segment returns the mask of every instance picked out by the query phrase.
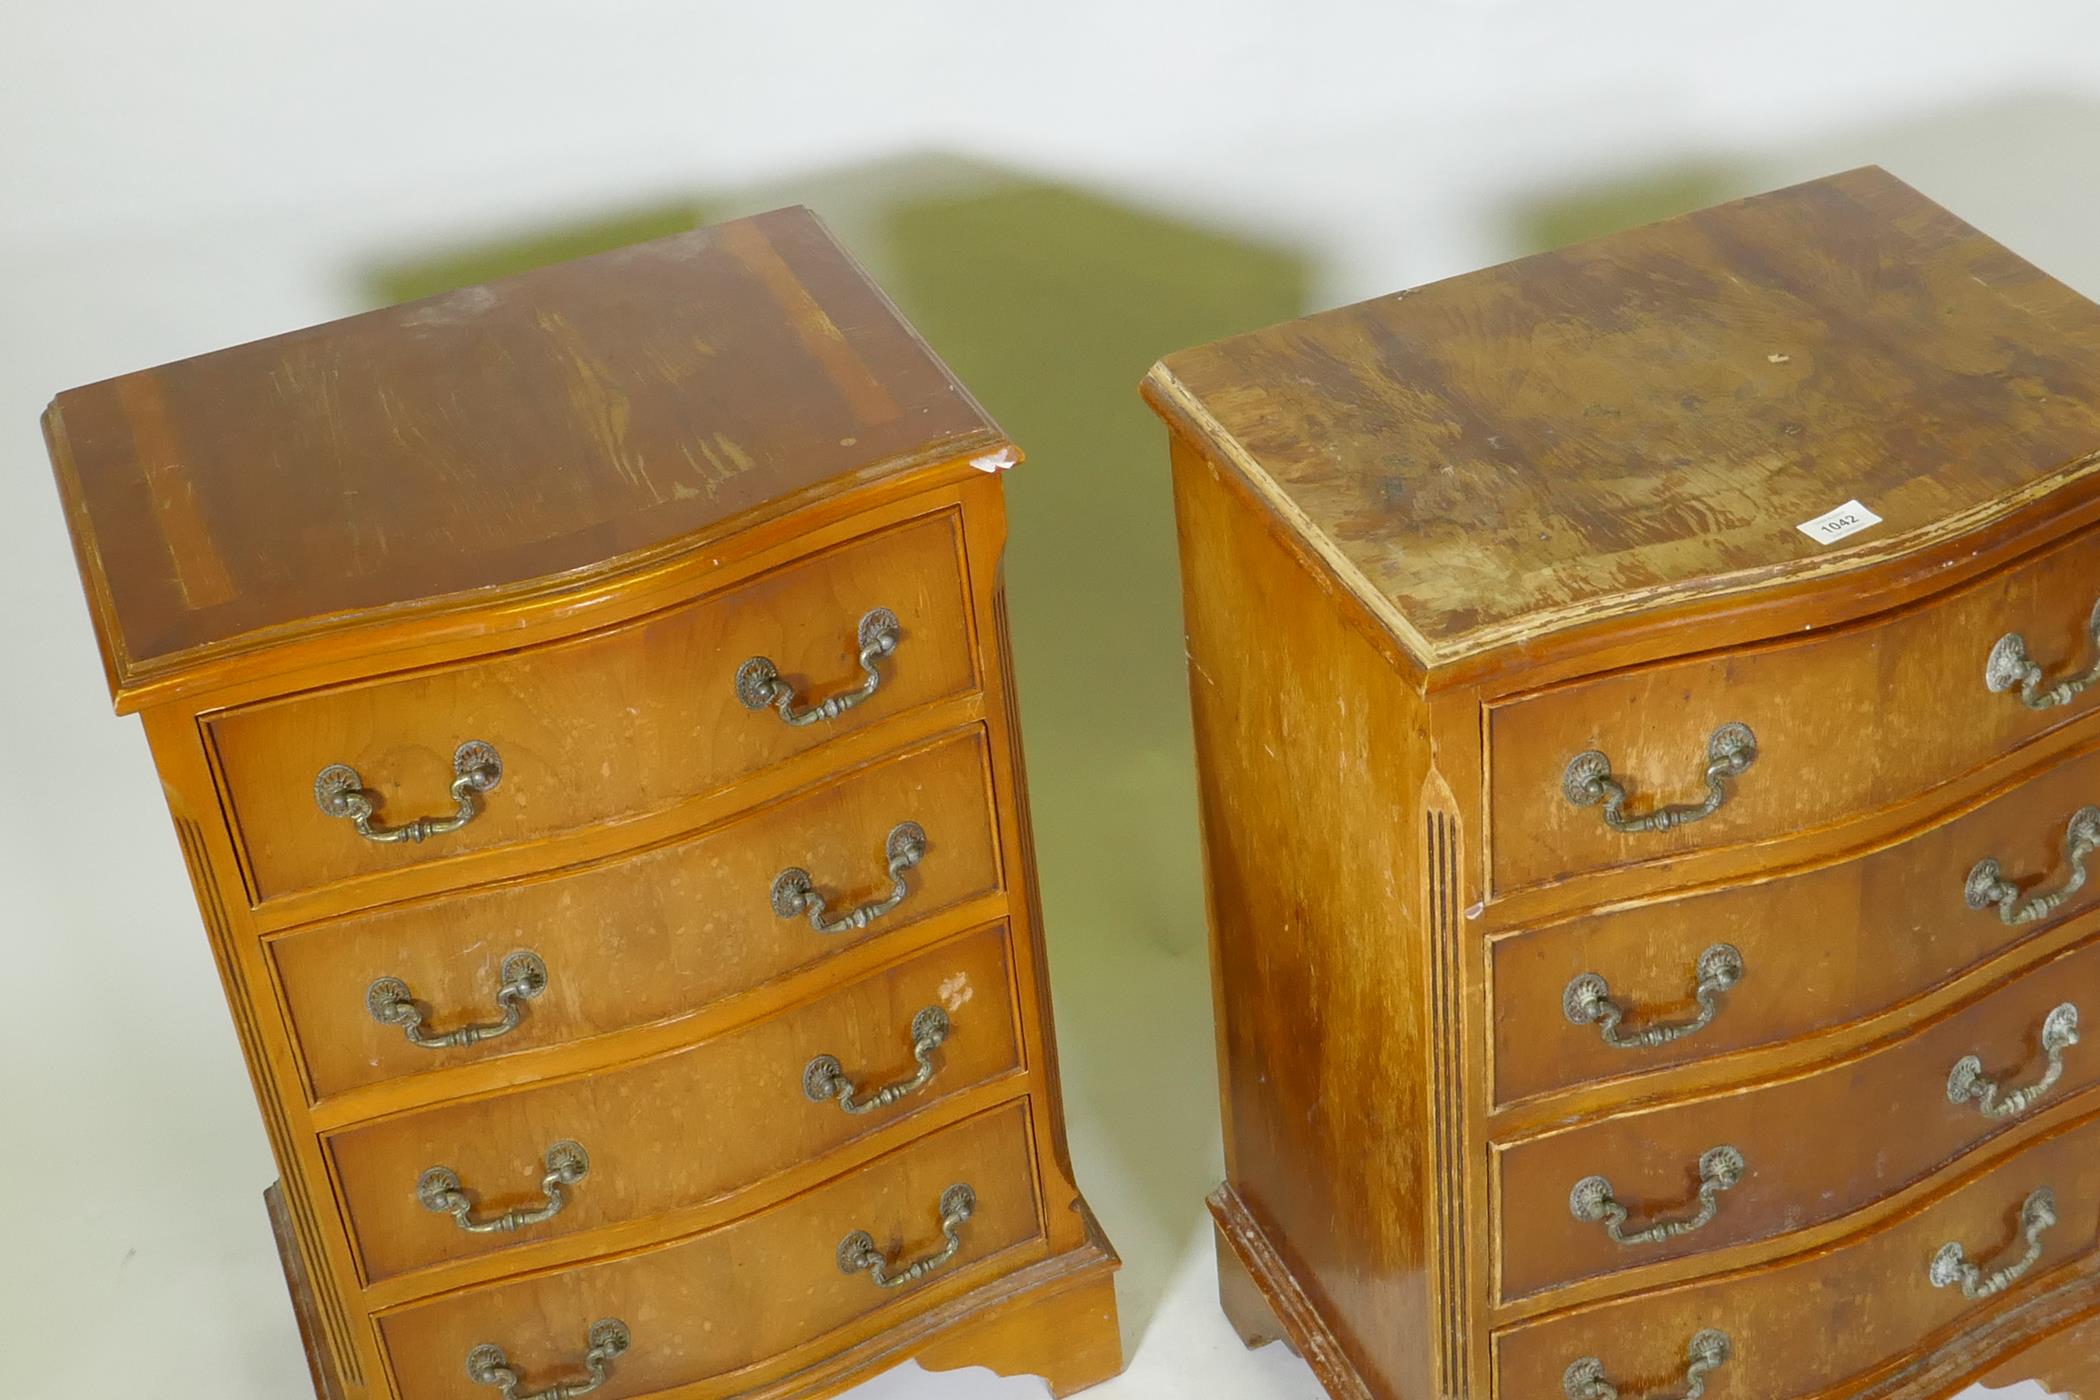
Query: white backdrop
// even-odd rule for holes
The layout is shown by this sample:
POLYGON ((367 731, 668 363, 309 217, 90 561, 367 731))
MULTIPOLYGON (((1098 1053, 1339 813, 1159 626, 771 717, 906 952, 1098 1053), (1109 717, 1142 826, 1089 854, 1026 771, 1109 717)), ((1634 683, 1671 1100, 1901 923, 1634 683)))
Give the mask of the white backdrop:
MULTIPOLYGON (((797 200, 826 213, 1036 456, 1016 477, 1013 587, 1075 1141, 1082 1180, 1128 1260, 1123 1296, 1132 1372, 1102 1397, 1316 1397, 1309 1375, 1279 1349, 1244 1355, 1214 1313, 1200 1194, 1218 1174, 1208 1028, 1159 443, 1131 393, 1151 357, 1184 343, 1855 164, 1880 162, 2089 294, 2100 294, 2100 13, 2086 0, 2025 3, 1465 3, 1143 5, 546 3, 9 0, 0 29, 0 550, 7 572, 0 853, 9 990, 0 1024, 0 1363, 52 1400, 116 1392, 287 1400, 306 1383, 256 1197, 270 1169, 139 730, 110 717, 35 421, 56 389, 440 287, 449 271, 797 200), (1113 676, 1154 701, 1116 734, 1113 676), (1091 627, 1074 609, 1111 597, 1130 618, 1091 627)), ((869 1396, 1037 1395, 1030 1383, 900 1374, 869 1396)))

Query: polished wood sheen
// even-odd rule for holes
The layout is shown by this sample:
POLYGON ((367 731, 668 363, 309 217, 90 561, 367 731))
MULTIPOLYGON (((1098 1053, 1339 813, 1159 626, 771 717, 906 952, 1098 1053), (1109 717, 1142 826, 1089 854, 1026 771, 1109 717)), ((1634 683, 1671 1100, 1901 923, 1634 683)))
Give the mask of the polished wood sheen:
POLYGON ((999 431, 822 226, 803 209, 783 209, 163 366, 60 394, 45 419, 119 703, 141 683, 237 650, 355 624, 384 614, 481 605, 492 595, 626 569, 671 550, 685 551, 828 493, 1003 445, 999 431))
POLYGON ((808 211, 786 210, 63 393, 45 422, 116 706, 141 713, 281 1178, 267 1201, 321 1400, 452 1400, 497 1389, 468 1375, 472 1348, 502 1346, 524 1395, 584 1386, 591 1326, 617 1317, 633 1345, 607 1361, 606 1395, 817 1400, 903 1361, 1038 1376, 1064 1396, 1121 1369, 1112 1253, 1078 1193, 1065 1140, 1006 625, 1002 472, 1021 458, 808 211), (381 829, 455 813, 453 751, 472 739, 501 756, 501 782, 469 800, 464 823, 383 845, 316 802, 320 770, 350 764, 381 829), (739 697, 737 672, 765 656, 812 723, 739 697), (864 1092, 913 1085, 858 1115, 809 1090, 821 1055, 864 1092), (868 684, 860 622, 874 608, 894 614, 897 638, 857 703, 821 707, 868 684), (961 1183, 976 1193, 952 1258, 906 1273, 943 1249, 942 1192, 961 1183), (840 1242, 862 1230, 900 1283, 841 1267, 840 1242), (548 1150, 567 1142, 588 1158, 548 1212, 548 1150), (789 869, 806 871, 825 919, 774 894, 789 869), (946 1018, 921 1080, 914 1019, 933 1009, 946 1018), (418 1191, 431 1168, 448 1168, 468 1209, 418 1191))
POLYGON ((1144 387, 1171 430, 1217 1013, 1227 1180, 1213 1197, 1223 1305, 1244 1341, 1287 1340, 1337 1400, 1633 1400, 1688 1392, 1688 1348, 1704 1328, 1728 1337, 1697 1380, 1708 1400, 1940 1400, 1974 1383, 2089 1378, 2070 1344, 2100 1310, 2099 1057, 2044 1028, 2066 1003, 2089 1024, 2100 1002, 2100 880, 2100 854, 2071 842, 2073 816, 2100 801, 2100 685, 2038 709, 1986 684, 1986 658, 2013 632, 2053 686, 2100 664, 2100 312, 1880 170, 1866 169, 1168 357, 1144 387), (1604 753, 1632 830, 1564 782, 1571 758, 1604 753), (1708 781, 1708 738, 1729 723, 1755 731, 1755 761, 1708 781), (2012 922, 1968 899, 1972 869, 1988 857, 2017 891, 2012 922), (1831 541, 1796 528, 1852 500, 1881 521, 1831 541), (1934 1286, 1930 1262, 1952 1242, 1994 1287, 1934 1286), (2021 1209, 2043 1187, 2056 1205, 2030 1264, 2021 1209), (1949 1086, 1968 1055, 1998 1108, 1949 1086))
POLYGON ((958 522, 936 516, 782 568, 728 593, 559 645, 236 709, 207 723, 258 900, 370 873, 388 871, 646 813, 702 794, 845 733, 975 687, 973 644, 961 585, 958 522), (345 823, 317 806, 312 786, 286 777, 348 763, 381 799, 377 816, 383 825, 449 811, 455 747, 498 732, 503 778, 482 800, 483 814, 438 845, 380 844, 344 839, 345 823), (800 694, 820 697, 859 686, 857 623, 876 606, 898 614, 902 638, 876 695, 830 724, 799 728, 756 721, 735 691, 735 672, 752 655, 770 658, 800 694))

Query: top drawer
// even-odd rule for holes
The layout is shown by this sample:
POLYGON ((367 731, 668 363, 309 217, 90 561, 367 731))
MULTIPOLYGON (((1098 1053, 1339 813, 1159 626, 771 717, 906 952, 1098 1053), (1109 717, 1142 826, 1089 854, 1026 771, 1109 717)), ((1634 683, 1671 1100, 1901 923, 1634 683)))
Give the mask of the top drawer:
POLYGON ((2020 565, 1913 608, 1798 641, 1654 666, 1574 683, 1494 705, 1489 712, 1492 872, 1498 893, 1692 850, 1756 842, 1823 825, 1926 793, 2100 706, 2100 532, 2088 532, 2020 565))
POLYGON ((951 511, 886 530, 775 570, 730 590, 561 643, 231 710, 207 722, 257 901, 456 854, 524 842, 670 806, 894 714, 973 690, 977 684, 957 515, 951 511), (822 706, 826 698, 855 696, 873 685, 855 704, 822 706), (420 832, 409 828, 420 818, 440 819, 420 832), (787 698, 787 713, 765 702, 787 698))

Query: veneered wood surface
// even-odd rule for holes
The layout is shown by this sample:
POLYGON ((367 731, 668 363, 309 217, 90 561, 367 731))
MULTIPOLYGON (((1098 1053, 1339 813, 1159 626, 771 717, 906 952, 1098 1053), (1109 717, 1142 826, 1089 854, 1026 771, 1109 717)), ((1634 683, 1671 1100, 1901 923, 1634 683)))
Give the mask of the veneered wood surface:
POLYGON ((990 1312, 916 1354, 914 1360, 926 1371, 942 1371, 979 1366, 1001 1376, 1038 1376, 1057 1400, 1116 1377, 1125 1365, 1118 1331, 1113 1275, 1103 1272, 1076 1286, 1044 1293, 1023 1307, 990 1312))
POLYGON ((2088 749, 1960 814, 1879 849, 1768 878, 1601 912, 1496 938, 1491 943, 1494 1098, 1504 1105, 1573 1087, 1636 1076, 1788 1041, 1883 1014, 2072 918, 2100 909, 2100 888, 2089 888, 2042 920, 2008 928, 1995 911, 1969 909, 1962 888, 1972 866, 1985 857, 1998 859, 2005 876, 2032 894, 2055 889, 2072 876, 2062 852, 2067 821, 2081 807, 2100 802, 2100 751, 2088 749), (1604 1042, 1596 1025, 1572 1025, 1561 1011, 1566 986, 1583 972, 1601 975, 1626 1016, 1621 1035, 1695 1017, 1696 964, 1703 950, 1720 942, 1739 949, 1745 971, 1707 1027, 1685 1038, 1645 1049, 1617 1049, 1604 1042))
POLYGON ((1932 1288, 1927 1273, 1934 1252, 1951 1241, 1988 1271, 2024 1253, 2019 1210, 2031 1191, 2046 1185, 2055 1192, 2059 1221, 2044 1237, 2044 1254, 2009 1299, 2046 1289, 2051 1272, 2092 1252, 2100 1213, 2100 1131, 2091 1119, 2000 1161, 1902 1220, 1791 1260, 1557 1316, 1498 1333, 1495 1340, 1497 1394, 1509 1397, 1558 1395, 1565 1367, 1580 1356, 1599 1357, 1611 1382, 1626 1396, 1666 1393, 1684 1377, 1686 1344, 1701 1328, 1720 1327, 1731 1337, 1735 1358, 1708 1378, 1709 1393, 1779 1400, 1855 1396, 1876 1373, 1925 1353, 1955 1332, 1983 1326, 2006 1300, 1969 1301, 1959 1288, 1932 1288))
POLYGON ((1587 871, 1778 836, 1831 824, 1926 792, 2063 725, 2100 713, 2100 692, 2089 692, 2065 706, 2031 711, 2014 692, 1992 693, 1985 685, 1986 660, 2000 637, 2020 632, 2034 660, 2055 677, 2083 673, 2099 661, 2091 631, 2100 599, 2100 533, 2086 533, 2027 563, 1937 601, 1853 627, 1782 643, 1635 669, 1494 705, 1488 712, 1492 870, 1498 893, 1587 871), (1667 832, 1620 833, 1606 826, 1601 805, 1577 806, 1561 790, 1568 761, 1588 749, 1603 752, 1628 795, 1627 816, 1705 798, 1709 738, 1728 723, 1746 723, 1757 737, 1758 755, 1714 815, 1667 832))
POLYGON ((959 519, 941 513, 774 571, 728 592, 564 643, 233 710, 207 722, 257 895, 262 900, 351 878, 441 861, 448 856, 531 840, 661 809, 891 716, 976 688, 979 680, 961 573, 959 519), (492 743, 503 759, 502 779, 467 826, 421 843, 380 844, 361 838, 347 819, 328 816, 314 801, 314 777, 331 764, 349 764, 378 799, 381 825, 451 812, 452 751, 469 738, 492 743), (897 650, 881 660, 878 692, 835 720, 795 728, 772 710, 749 710, 736 695, 735 674, 749 656, 767 656, 805 703, 860 686, 858 622, 877 606, 890 609, 902 623, 897 650))
POLYGON ((837 489, 1004 442, 978 406, 807 209, 783 209, 139 372, 59 394, 45 424, 114 691, 233 650, 395 612, 474 602, 473 594, 609 572, 672 548, 695 548, 826 487, 837 489))
POLYGON ((2100 309, 1881 170, 1869 167, 1169 355, 1148 379, 1147 396, 1265 491, 1425 667, 1537 638, 1574 623, 1873 562, 1970 529, 2070 480, 2100 474, 2100 309), (1829 547, 1795 527, 1856 498, 1885 523, 1829 547))
POLYGON ((685 1049, 606 1072, 388 1118, 328 1138, 352 1238, 367 1280, 716 1202, 913 1114, 931 1103, 1021 1067, 1004 925, 975 933, 769 1019, 685 1049), (481 1219, 540 1204, 545 1151, 566 1140, 588 1152, 591 1166, 552 1220, 512 1234, 472 1234, 420 1206, 413 1186, 427 1168, 443 1165, 457 1172, 481 1219), (951 1032, 934 1057, 938 1073, 919 1093, 885 1109, 856 1116, 804 1093, 804 1069, 816 1055, 832 1055, 864 1095, 914 1074, 912 1019, 928 1007, 948 1014, 951 1032), (695 1151, 664 1151, 665 1132, 679 1128, 695 1134, 695 1151))
POLYGON ((1432 1082, 1426 1074, 1434 1028, 1422 996, 1430 950, 1409 932, 1422 900, 1412 875, 1422 846, 1411 810, 1365 799, 1366 793, 1414 791, 1426 763, 1420 723, 1395 690, 1389 661, 1337 617, 1313 574, 1232 497, 1209 464, 1175 443, 1174 470, 1212 950, 1228 1177, 1239 1198, 1290 1259, 1357 1367, 1392 1396, 1430 1394, 1434 1375, 1432 1082))
POLYGON ((543 1313, 596 1279, 634 1280, 638 1332, 693 1350, 621 1367, 607 1394, 632 1393, 634 1366, 724 1366, 682 1394, 817 1400, 909 1358, 1040 1374, 1063 1391, 1120 1367, 1110 1250, 1079 1196, 1065 1143, 1003 611, 1001 466, 1019 457, 805 215, 792 214, 595 262, 68 395, 46 424, 118 707, 141 711, 282 1181, 284 1248, 322 1392, 398 1400, 381 1319, 502 1296, 537 1315, 467 1318, 412 1393, 460 1395, 466 1328, 500 1324, 519 1364, 573 1382, 590 1313, 559 1339, 543 1313), (337 1170, 329 1147, 458 1116, 461 1141, 487 1149, 539 1124, 515 1106, 560 1101, 593 1122, 593 1181, 663 1192, 591 1227, 367 1280, 347 1225, 344 1191, 404 1250, 433 1216, 401 1230, 391 1148, 337 1170), (999 1015, 1005 1039, 963 1037, 934 1095, 860 1121, 800 1095, 805 1046, 784 1057, 809 1143, 756 1102, 780 1068, 750 1047, 808 1018, 855 1014, 821 1028, 858 1072, 909 1072, 890 969, 963 946, 994 989, 925 974, 963 1016, 999 1015), (445 811, 450 749, 471 736, 503 752, 505 784, 456 839, 382 852, 310 805, 315 763, 354 762, 393 822, 445 811), (523 945, 546 956, 554 980, 511 1039, 431 1055, 368 1019, 363 989, 378 975, 403 975, 439 1030, 487 1018, 502 954, 523 945), (746 656, 768 654, 807 699, 860 685, 854 625, 875 605, 901 613, 905 640, 872 699, 833 722, 795 730, 736 703, 732 677, 746 656), (838 1273, 837 1237, 859 1223, 896 1250, 937 1239, 936 1202, 953 1169, 988 1194, 963 1266, 894 1295, 838 1273), (841 908, 885 895, 883 838, 909 818, 931 837, 901 909, 862 930, 826 936, 769 908, 773 876, 800 863, 841 908), (764 284, 705 307, 679 297, 719 252, 764 284), (245 466, 233 457, 288 432, 370 452, 245 466), (457 314, 454 351, 404 387, 379 381, 432 352, 418 337, 457 314), (464 414, 434 456, 401 435, 438 401, 464 414), (187 454, 207 439, 235 450, 200 464, 187 454), (544 291, 566 299, 549 317, 526 309, 544 291), (838 1201, 864 1220, 812 1223, 838 1201))
POLYGON ((1599 1355, 1624 1396, 1678 1394, 1687 1339, 1703 1325, 1729 1327, 1739 1356, 1706 1393, 1769 1400, 1936 1400, 2100 1305, 2094 1268, 2038 1274, 2003 1308, 1922 1286, 1931 1251, 1958 1230, 1972 1255, 1997 1265, 2034 1174, 2070 1182, 2050 1264, 2091 1253, 2100 1189, 2089 1130, 2070 1148, 2046 1137, 2094 1103, 2087 1065, 2017 1124, 1996 1126, 1946 1102, 1947 1070, 1966 1052, 2015 1085, 2043 1072, 2038 1025, 2058 999, 2100 997, 2088 954, 2043 966, 2097 930, 2088 899, 2020 930, 1963 904, 1963 878, 1987 854, 2030 894, 2067 879, 2062 832, 2100 770, 2092 699, 2038 715, 1982 684, 1991 644, 2016 630, 2051 674, 2084 671, 2100 570, 2100 314, 1877 171, 1866 171, 1169 358, 1145 391, 1172 430, 1218 1013, 1227 1180, 1212 1207, 1246 1279, 1226 1299, 1243 1336, 1268 1333, 1255 1293, 1335 1397, 1557 1396, 1569 1361, 1599 1355), (1633 788, 1633 812, 1700 794, 1706 738, 1727 719, 1755 725, 1762 754, 1715 820, 1659 837, 1613 835, 1560 791, 1568 757, 1602 747, 1633 788), (1718 1223, 1634 1264, 1567 1213, 1576 1177, 1602 1171, 1644 1220, 1693 1196, 1697 1155, 1733 1137, 1763 1179, 1724 1196, 1718 1223), (1724 938, 1744 949, 1749 971, 1705 1033, 1648 1055, 1613 1051, 1561 1013, 1569 978, 1600 971, 1637 1026, 1689 1015, 1694 961, 1724 938), (1824 552, 1793 526, 1857 494, 1887 522, 1824 552), (2010 1157, 1994 1201, 1964 1183, 2010 1157), (1497 1154, 1523 1166, 1497 1200, 1497 1154))
POLYGON ((1498 1148, 1496 1217, 1512 1223, 1501 1233, 1500 1296, 1516 1300, 1568 1282, 1764 1239, 1843 1217, 1899 1193, 2000 1134, 2071 1102, 2100 1080, 2100 1056, 2074 1045, 2066 1054, 2064 1074, 2047 1097, 2020 1119, 1987 1117, 1974 1102, 1950 1103, 1946 1091, 1950 1072, 1963 1057, 1974 1054, 2004 1096, 2040 1080, 2048 1067, 2040 1030, 2051 1010, 2067 1002, 2090 1013, 2100 1002, 2100 943, 2091 942, 2036 967, 1933 1023, 1861 1055, 1794 1077, 1685 1102, 1621 1113, 1498 1148), (1601 1174, 1630 1215, 1626 1232, 1695 1213, 1701 1154, 1720 1146, 1734 1147, 1747 1163, 1742 1180, 1718 1197, 1718 1213, 1705 1228, 1673 1239, 1631 1247, 1614 1244, 1602 1224, 1573 1216, 1568 1193, 1580 1179, 1601 1174))
POLYGON ((585 868, 371 912, 273 938, 268 945, 311 1090, 318 1098, 406 1076, 502 1058, 687 1015, 1002 887, 983 737, 973 730, 951 735, 694 836, 585 868), (492 1017, 503 959, 520 948, 541 956, 549 984, 508 1035, 468 1047, 424 1050, 370 1017, 364 995, 374 978, 403 979, 424 1008, 431 1034, 492 1017), (899 909, 861 929, 826 935, 772 910, 769 889, 782 868, 808 869, 835 907, 849 907, 887 894, 884 843, 891 828, 909 819, 927 831, 926 856, 905 876, 909 891, 899 909))
POLYGON ((597 1319, 617 1317, 630 1327, 634 1345, 614 1366, 613 1394, 637 1396, 686 1385, 693 1400, 740 1393, 766 1378, 766 1369, 791 1370, 798 1349, 883 1310, 924 1310, 967 1285, 996 1256, 1041 1241, 1043 1226, 1034 1186, 1028 1119, 1019 1103, 965 1121, 760 1214, 652 1250, 445 1296, 388 1314, 380 1320, 400 1400, 459 1400, 466 1354, 484 1341, 502 1346, 532 1389, 580 1376, 584 1336, 597 1319), (978 1207, 962 1231, 963 1247, 951 1265, 916 1285, 886 1292, 864 1275, 842 1273, 836 1254, 845 1235, 865 1229, 885 1256, 900 1266, 941 1247, 938 1200, 949 1185, 972 1186, 978 1207))

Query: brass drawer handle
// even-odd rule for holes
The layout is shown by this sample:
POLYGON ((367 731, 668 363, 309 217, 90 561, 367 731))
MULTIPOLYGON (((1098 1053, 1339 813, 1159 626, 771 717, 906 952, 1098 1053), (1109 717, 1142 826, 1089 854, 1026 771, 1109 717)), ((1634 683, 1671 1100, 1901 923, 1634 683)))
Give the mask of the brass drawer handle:
POLYGON ((1603 804, 1603 820, 1613 830, 1625 833, 1664 832, 1711 817, 1729 798, 1728 781, 1742 774, 1758 758, 1757 740, 1748 725, 1729 722, 1710 735, 1704 778, 1709 794, 1698 804, 1665 805, 1643 817, 1629 818, 1624 811, 1627 795, 1623 786, 1613 779, 1610 759, 1595 749, 1574 756, 1563 771, 1563 793, 1570 803, 1579 807, 1603 804))
POLYGON ((1739 1183, 1747 1169, 1744 1159, 1735 1148, 1723 1145, 1709 1150, 1699 1160, 1700 1185, 1697 1192, 1697 1209, 1694 1215, 1683 1219, 1661 1221, 1631 1234, 1623 1230, 1629 1211, 1613 1198, 1611 1183, 1603 1176, 1591 1176, 1577 1183, 1570 1193, 1570 1210, 1578 1221, 1603 1223, 1612 1241, 1625 1248, 1642 1246, 1693 1233, 1712 1223, 1719 1211, 1719 1195, 1739 1183))
POLYGON ((833 720, 877 693, 882 677, 877 664, 894 653, 901 641, 901 626, 895 614, 886 608, 875 608, 861 618, 857 628, 858 662, 866 678, 859 688, 836 695, 797 709, 795 692, 781 678, 775 663, 763 656, 754 656, 742 664, 735 675, 735 691, 744 706, 755 711, 773 707, 785 722, 797 727, 833 720))
POLYGON ((1718 943, 1705 949, 1696 962, 1694 996, 1701 1010, 1693 1020, 1676 1023, 1661 1023, 1627 1034, 1618 1030, 1626 1012, 1610 999, 1608 982, 1600 975, 1588 971, 1573 978, 1564 991, 1563 1006, 1565 1016, 1573 1025, 1598 1024, 1603 1042, 1618 1049, 1649 1049, 1687 1037, 1708 1027, 1719 1011, 1718 996, 1740 982, 1746 970, 1741 952, 1731 944, 1718 943))
POLYGON ((366 1003, 372 1018, 381 1024, 400 1027, 410 1044, 427 1049, 461 1048, 508 1034, 521 1024, 525 1002, 541 995, 548 985, 548 972, 542 959, 528 950, 507 955, 501 966, 501 984, 494 995, 501 1019, 493 1023, 470 1024, 447 1032, 433 1034, 423 1031, 425 1013, 405 982, 392 976, 375 980, 367 990, 366 1003))
POLYGON ((2002 1293, 2031 1270, 2044 1252, 2043 1236, 2057 1223, 2056 1201, 2053 1192, 2044 1186, 2031 1193, 2022 1206, 2021 1217, 2027 1247, 2023 1258, 1986 1275, 1980 1267, 1968 1262, 1961 1244, 1951 1241, 1937 1251, 1930 1262, 1928 1277, 1933 1287, 1942 1288, 1959 1285, 1967 1299, 1979 1300, 2002 1293))
POLYGON ((2016 926, 2047 918, 2084 888, 2089 877, 2085 859, 2100 848, 2100 805, 2088 805, 2074 813, 2067 826, 2064 842, 2065 857, 2073 872, 2062 887, 2047 894, 2036 895, 2022 902, 2020 887, 2002 877, 2000 864, 1990 857, 1979 861, 1968 874, 1964 887, 1967 904, 1977 911, 1995 906, 2003 923, 2016 926))
POLYGON ((1984 1073, 1979 1056, 1964 1056, 1952 1069, 1947 1084, 1947 1098, 1956 1105, 1975 1099, 1981 1113, 1990 1118, 2019 1118, 2051 1091, 2063 1075, 2065 1050, 2078 1043, 2079 1012, 2074 1004, 2067 1002, 2054 1008, 2043 1021, 2039 1042, 2048 1062, 2041 1078, 2019 1090, 2006 1093, 2001 1099, 1999 1085, 1984 1073))
POLYGON ((492 1344, 479 1345, 469 1353, 465 1367, 472 1382, 499 1388, 504 1400, 570 1400, 597 1390, 609 1380, 612 1361, 631 1347, 631 1336, 626 1324, 616 1319, 604 1319, 591 1326, 587 1335, 587 1350, 582 1363, 589 1376, 587 1380, 561 1382, 540 1391, 520 1394, 521 1377, 511 1368, 504 1349, 492 1344))
POLYGON ((377 804, 355 769, 341 763, 328 766, 317 775, 313 790, 320 809, 330 817, 350 819, 361 838, 378 843, 419 843, 429 837, 457 831, 482 810, 478 798, 499 785, 504 767, 495 747, 473 739, 460 745, 454 755, 453 768, 456 775, 449 789, 456 811, 445 817, 418 817, 402 825, 388 828, 375 823, 377 804))
POLYGON ((806 917, 813 930, 827 935, 865 927, 898 908, 910 891, 904 873, 917 866, 927 853, 927 836, 921 827, 911 821, 894 826, 885 841, 886 869, 893 886, 886 897, 827 918, 827 901, 817 890, 810 872, 794 866, 782 871, 772 885, 770 899, 773 910, 782 918, 806 917))
POLYGON ((846 1274, 866 1273, 878 1287, 892 1289, 909 1285, 946 1266, 962 1248, 961 1229, 977 1209, 974 1190, 965 1183, 948 1187, 939 1199, 940 1227, 946 1244, 938 1251, 894 1272, 867 1231, 854 1231, 842 1240, 837 1251, 838 1267, 846 1274))
POLYGON ((436 1166, 425 1171, 418 1180, 416 1190, 419 1201, 431 1212, 451 1215, 460 1229, 473 1234, 511 1233, 543 1223, 558 1215, 567 1204, 567 1190, 581 1182, 589 1171, 589 1160, 584 1148, 571 1140, 552 1144, 544 1155, 545 1172, 540 1182, 545 1204, 530 1208, 513 1208, 498 1216, 478 1220, 471 1218, 473 1200, 465 1191, 457 1174, 450 1167, 436 1166))
MULTIPOLYGON (((2100 682, 2100 661, 2082 675, 2065 679, 2045 688, 2043 669, 2028 656, 2023 636, 2017 632, 2006 634, 1995 643, 1987 658, 1985 682, 1991 693, 2002 693, 2018 687, 2021 702, 2031 709, 2040 710, 2069 704, 2076 696, 2100 682)), ((2087 633, 2094 646, 2100 649, 2100 600, 2097 600, 2087 623, 2087 633)))
MULTIPOLYGON (((1728 1335, 1719 1329, 1709 1328, 1696 1333, 1688 1345, 1685 1387, 1673 1400, 1700 1400, 1705 1395, 1707 1376, 1732 1358, 1732 1343, 1728 1335)), ((1619 1400, 1619 1392, 1606 1378, 1601 1361, 1594 1357, 1584 1357, 1570 1364, 1564 1374, 1564 1392, 1568 1400, 1619 1400)))
POLYGON ((908 1079, 887 1085, 862 1099, 860 1090, 845 1074, 839 1061, 829 1054, 814 1057, 806 1067, 803 1084, 807 1098, 819 1103, 836 1099, 844 1112, 858 1116, 885 1108, 924 1088, 935 1076, 934 1052, 945 1042, 952 1028, 948 1016, 940 1007, 926 1007, 915 1016, 910 1026, 917 1072, 908 1079))

